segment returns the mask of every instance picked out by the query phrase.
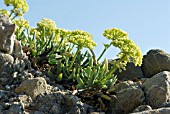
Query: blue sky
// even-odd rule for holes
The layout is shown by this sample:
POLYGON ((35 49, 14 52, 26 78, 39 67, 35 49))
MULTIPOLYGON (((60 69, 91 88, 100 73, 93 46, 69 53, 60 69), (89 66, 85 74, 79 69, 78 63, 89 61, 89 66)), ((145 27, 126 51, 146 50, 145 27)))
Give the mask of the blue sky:
MULTIPOLYGON (((103 48, 103 43, 110 42, 102 36, 104 30, 109 28, 116 27, 121 29, 129 33, 129 37, 137 44, 139 45, 144 55, 147 51, 151 49, 161 49, 169 53, 170 53, 170 0, 82 0, 84 1, 78 0, 27 0, 29 7, 29 11, 24 15, 25 19, 29 20, 31 26, 36 26, 36 23, 40 21, 43 17, 55 20, 57 27, 72 30, 79 29, 84 30, 88 32, 93 35, 95 41, 98 45, 94 50, 98 57, 103 48)), ((119 50, 115 48, 110 48, 105 55, 105 57, 110 59, 115 57, 119 50)), ((5 8, 2 0, 0 2, 0 8, 5 8)))

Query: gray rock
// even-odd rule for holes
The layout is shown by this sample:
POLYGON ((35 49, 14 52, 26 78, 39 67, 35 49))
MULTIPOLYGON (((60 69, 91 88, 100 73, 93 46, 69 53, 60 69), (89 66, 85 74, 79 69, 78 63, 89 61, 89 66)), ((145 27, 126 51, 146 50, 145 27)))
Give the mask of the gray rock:
POLYGON ((158 108, 162 106, 163 104, 164 103, 169 101, 170 99, 170 72, 166 71, 164 71, 155 75, 149 79, 148 79, 143 83, 143 87, 145 94, 147 102, 147 104, 151 106, 153 108, 158 108))
POLYGON ((143 103, 145 98, 144 95, 144 93, 141 88, 140 85, 131 81, 125 81, 125 82, 117 84, 118 85, 114 85, 116 86, 111 88, 113 88, 111 91, 111 89, 107 92, 115 92, 115 95, 112 95, 108 109, 108 111, 106 111, 110 114, 125 114, 133 111, 135 108, 143 103))
POLYGON ((14 32, 15 28, 15 24, 12 24, 8 16, 4 15, 0 15, 0 45, 1 43, 0 47, 0 51, 10 54, 12 53, 14 45, 14 41, 15 37, 14 32))
POLYGON ((56 104, 53 106, 52 107, 50 111, 51 113, 58 114, 63 114, 62 109, 58 104, 56 104))
POLYGON ((15 103, 11 105, 9 109, 9 111, 13 112, 15 114, 22 114, 23 110, 23 108, 21 104, 19 103, 15 103))
POLYGON ((170 114, 170 107, 166 108, 162 108, 151 110, 144 111, 140 112, 130 113, 131 114, 170 114))
MULTIPOLYGON (((1 104, 0 106, 0 112, 2 112, 3 112, 4 108, 1 104)), ((2 113, 0 113, 0 114, 1 114, 2 113)))
POLYGON ((143 73, 140 67, 139 66, 135 66, 133 62, 131 62, 127 64, 126 68, 127 69, 120 72, 118 71, 120 70, 116 70, 114 74, 117 75, 117 78, 122 81, 135 79, 138 78, 143 78, 143 76, 144 78, 143 73))
POLYGON ((141 105, 137 107, 133 112, 133 113, 138 112, 150 110, 152 110, 152 108, 148 105, 141 105))
POLYGON ((148 52, 147 53, 143 58, 143 63, 141 67, 143 71, 145 77, 147 77, 147 78, 151 77, 156 74, 163 71, 170 71, 170 54, 168 54, 161 50, 157 49, 152 49, 154 50, 151 50, 148 52))
POLYGON ((39 111, 35 111, 34 114, 45 114, 43 112, 39 111))
POLYGON ((3 76, 7 77, 9 74, 10 76, 13 71, 13 69, 12 65, 14 61, 14 59, 11 55, 3 53, 4 52, 0 52, 0 76, 2 77, 3 76))
POLYGON ((22 41, 14 40, 14 47, 12 55, 16 58, 21 59, 26 55, 23 53, 21 42, 22 41))
POLYGON ((19 87, 18 86, 15 90, 16 93, 26 93, 26 94, 31 96, 32 99, 35 99, 37 96, 38 95, 45 93, 47 90, 47 84, 44 78, 40 77, 38 77, 34 79, 29 79, 22 82, 19 87))

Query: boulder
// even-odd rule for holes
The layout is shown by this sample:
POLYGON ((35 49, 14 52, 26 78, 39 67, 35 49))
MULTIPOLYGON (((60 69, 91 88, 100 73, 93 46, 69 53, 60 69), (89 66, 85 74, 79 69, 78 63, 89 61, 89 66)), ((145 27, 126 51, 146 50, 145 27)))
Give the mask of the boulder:
MULTIPOLYGON (((122 70, 120 73, 119 70, 116 70, 114 74, 118 76, 116 77, 121 81, 125 81, 134 79, 143 78, 144 77, 143 74, 142 70, 139 66, 135 66, 133 62, 129 62, 128 64, 127 62, 126 68, 125 66, 126 70, 122 70)), ((111 68, 113 66, 112 61, 114 60, 109 60, 109 68, 111 68)))
POLYGON ((157 74, 152 77, 147 79, 143 84, 143 87, 147 102, 147 104, 151 106, 153 108, 157 108, 161 107, 164 103, 169 101, 170 99, 170 72, 168 71, 165 71, 161 72, 157 74))
POLYGON ((149 51, 149 53, 148 51, 146 55, 144 55, 143 59, 143 63, 141 67, 143 71, 145 77, 148 78, 149 78, 158 73, 164 71, 170 71, 170 54, 164 52, 164 51, 157 49, 153 49, 149 51))
POLYGON ((143 103, 145 98, 144 96, 144 92, 142 91, 141 86, 139 83, 131 81, 127 81, 117 84, 114 86, 109 90, 107 91, 110 93, 114 92, 115 94, 116 95, 111 95, 111 98, 107 113, 112 114, 126 114, 133 111, 135 108, 143 103))
POLYGON ((0 51, 4 52, 8 54, 11 54, 13 50, 15 37, 14 32, 15 28, 15 24, 12 24, 12 23, 9 18, 8 16, 4 15, 0 15, 0 45, 1 43, 0 47, 0 51))
POLYGON ((45 79, 41 77, 36 77, 38 78, 30 79, 26 80, 22 82, 19 86, 19 88, 18 86, 15 90, 16 93, 25 93, 30 96, 31 96, 32 99, 34 99, 39 95, 45 93, 47 90, 47 84, 45 79))

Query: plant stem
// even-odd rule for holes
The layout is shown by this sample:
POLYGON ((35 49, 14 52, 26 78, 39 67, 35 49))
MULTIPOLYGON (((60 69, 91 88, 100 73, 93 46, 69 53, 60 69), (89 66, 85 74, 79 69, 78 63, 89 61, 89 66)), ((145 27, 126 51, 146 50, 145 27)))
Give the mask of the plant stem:
POLYGON ((99 61, 106 51, 111 45, 113 43, 110 43, 107 47, 106 45, 103 51, 97 60, 98 61, 99 61))
POLYGON ((115 66, 112 67, 107 74, 106 77, 110 77, 110 75, 111 75, 119 68, 121 67, 116 67, 117 64, 121 64, 120 63, 125 60, 123 59, 127 56, 125 54, 121 59, 116 61, 115 64, 115 66))
POLYGON ((73 65, 74 63, 78 53, 80 52, 80 49, 79 46, 73 58, 72 59, 71 63, 69 67, 69 70, 73 65))
POLYGON ((94 52, 91 48, 90 50, 93 56, 94 64, 97 65, 96 57, 94 52))

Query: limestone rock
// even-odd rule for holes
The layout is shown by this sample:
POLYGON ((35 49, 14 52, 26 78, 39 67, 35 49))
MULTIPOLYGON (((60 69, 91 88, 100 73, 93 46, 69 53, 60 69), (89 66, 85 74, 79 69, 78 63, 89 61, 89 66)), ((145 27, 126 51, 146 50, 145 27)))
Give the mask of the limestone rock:
POLYGON ((170 54, 168 54, 161 50, 157 49, 153 49, 148 52, 147 53, 143 58, 143 63, 141 67, 143 71, 145 77, 149 78, 150 77, 151 77, 156 74, 163 71, 170 71, 170 54))
MULTIPOLYGON (((125 81, 125 82, 117 84, 113 90, 114 90, 115 94, 116 95, 112 95, 112 100, 111 98, 110 105, 108 111, 109 114, 126 114, 133 111, 135 108, 143 103, 145 98, 144 95, 144 94, 141 88, 138 84, 131 81, 125 81)), ((112 92, 111 90, 110 92, 112 92)))
POLYGON ((0 47, 0 51, 10 54, 12 53, 14 45, 14 41, 15 37, 14 32, 15 28, 15 24, 12 24, 8 16, 4 15, 0 15, 0 45, 1 43, 0 47))
POLYGON ((44 78, 40 77, 36 77, 38 78, 30 79, 26 80, 21 83, 20 86, 15 89, 15 92, 18 93, 26 93, 26 94, 31 96, 32 99, 35 99, 37 95, 39 95, 45 93, 47 90, 47 84, 44 78))
POLYGON ((164 103, 169 101, 170 97, 170 72, 166 71, 164 71, 155 75, 149 79, 148 79, 143 83, 143 87, 147 100, 148 105, 149 105, 153 108, 158 108, 162 106, 163 104, 164 103))

